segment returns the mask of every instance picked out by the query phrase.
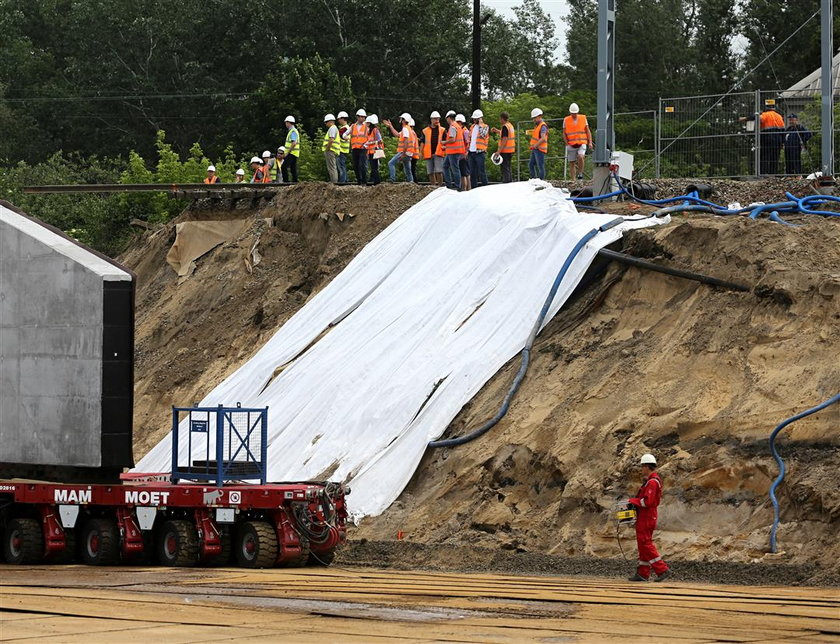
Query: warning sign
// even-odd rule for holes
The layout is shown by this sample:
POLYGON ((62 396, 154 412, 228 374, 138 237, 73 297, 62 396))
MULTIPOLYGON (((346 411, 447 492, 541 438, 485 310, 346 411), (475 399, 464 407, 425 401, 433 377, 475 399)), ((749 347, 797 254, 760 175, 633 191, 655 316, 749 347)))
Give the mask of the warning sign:
POLYGON ((672 106, 665 106, 665 113, 674 113, 674 107, 672 106))

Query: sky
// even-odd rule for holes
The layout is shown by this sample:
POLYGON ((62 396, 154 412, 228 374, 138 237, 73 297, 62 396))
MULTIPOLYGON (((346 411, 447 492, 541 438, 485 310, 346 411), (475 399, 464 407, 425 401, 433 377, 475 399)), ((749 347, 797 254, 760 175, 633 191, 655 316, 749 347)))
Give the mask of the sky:
MULTIPOLYGON (((556 62, 561 62, 565 61, 566 20, 569 10, 568 3, 564 0, 539 0, 539 4, 543 7, 544 11, 555 21, 556 27, 556 37, 559 43, 558 49, 556 51, 556 62)), ((507 17, 514 17, 513 8, 521 4, 521 0, 481 0, 482 5, 495 9, 499 13, 507 17)))

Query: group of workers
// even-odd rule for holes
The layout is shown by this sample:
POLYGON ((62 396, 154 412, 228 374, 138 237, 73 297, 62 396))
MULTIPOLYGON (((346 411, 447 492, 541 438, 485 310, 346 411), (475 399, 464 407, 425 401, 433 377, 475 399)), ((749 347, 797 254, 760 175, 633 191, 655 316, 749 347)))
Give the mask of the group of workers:
MULTIPOLYGON (((401 113, 397 127, 388 118, 381 121, 398 140, 397 151, 387 163, 389 181, 396 182, 398 169, 402 167, 406 182, 416 181, 418 160, 424 160, 430 184, 461 191, 488 184, 486 162, 492 134, 498 137, 496 151, 490 155, 493 163, 500 166, 502 182, 512 182, 512 158, 516 151, 516 132, 507 112, 501 112, 499 128, 485 124, 483 111, 478 109, 471 113, 469 126, 464 115, 451 110, 442 118, 438 111, 431 112, 428 125, 418 133, 415 129, 415 121, 409 113, 401 113)), ((385 157, 384 142, 378 116, 359 109, 354 123, 350 123, 348 112, 328 113, 324 118, 324 132, 321 146, 330 182, 341 184, 348 182, 348 164, 352 167, 356 182, 361 185, 381 183, 380 162, 385 157)), ((300 134, 294 116, 290 115, 285 118, 286 134, 284 143, 273 156, 270 151, 263 152, 262 157, 252 156, 250 183, 297 182, 300 151, 300 134)), ((577 103, 572 103, 563 124, 566 154, 573 178, 582 178, 586 150, 592 146, 592 135, 585 115, 581 114, 577 103)), ((545 163, 549 142, 549 128, 539 107, 530 111, 534 129, 529 130, 529 174, 531 178, 546 179, 545 163)), ((208 167, 206 183, 220 183, 213 165, 208 167)), ((245 169, 236 171, 236 183, 246 182, 245 169)))
POLYGON ((781 150, 785 151, 785 174, 802 175, 802 153, 813 134, 799 122, 798 115, 794 113, 789 114, 787 128, 784 119, 780 113, 776 111, 775 106, 768 106, 759 115, 760 144, 759 157, 760 174, 765 175, 779 174, 779 162, 781 150))

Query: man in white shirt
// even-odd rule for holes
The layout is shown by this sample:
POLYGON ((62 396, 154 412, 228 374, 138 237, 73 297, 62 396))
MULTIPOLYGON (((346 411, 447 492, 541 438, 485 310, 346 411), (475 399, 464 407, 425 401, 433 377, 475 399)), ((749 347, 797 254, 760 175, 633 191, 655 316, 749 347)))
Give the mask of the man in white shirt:
POLYGON ((338 129, 335 123, 335 116, 330 113, 325 116, 324 121, 326 130, 322 146, 322 151, 324 152, 327 170, 331 183, 338 183, 338 179, 337 158, 340 150, 339 133, 338 129))

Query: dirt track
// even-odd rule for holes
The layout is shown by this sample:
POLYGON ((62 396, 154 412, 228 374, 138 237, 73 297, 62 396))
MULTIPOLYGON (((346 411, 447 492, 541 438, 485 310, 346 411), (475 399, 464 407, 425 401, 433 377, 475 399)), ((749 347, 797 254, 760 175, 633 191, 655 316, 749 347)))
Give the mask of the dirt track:
POLYGON ((768 642, 798 638, 823 642, 840 642, 840 593, 832 589, 711 586, 681 583, 637 584, 582 577, 537 577, 406 572, 343 568, 251 570, 131 568, 96 569, 80 566, 60 567, 0 567, 0 637, 3 641, 76 642, 88 641, 131 642, 282 641, 286 642, 365 641, 373 640, 499 642, 522 641, 680 641, 687 642, 730 641, 768 642))

